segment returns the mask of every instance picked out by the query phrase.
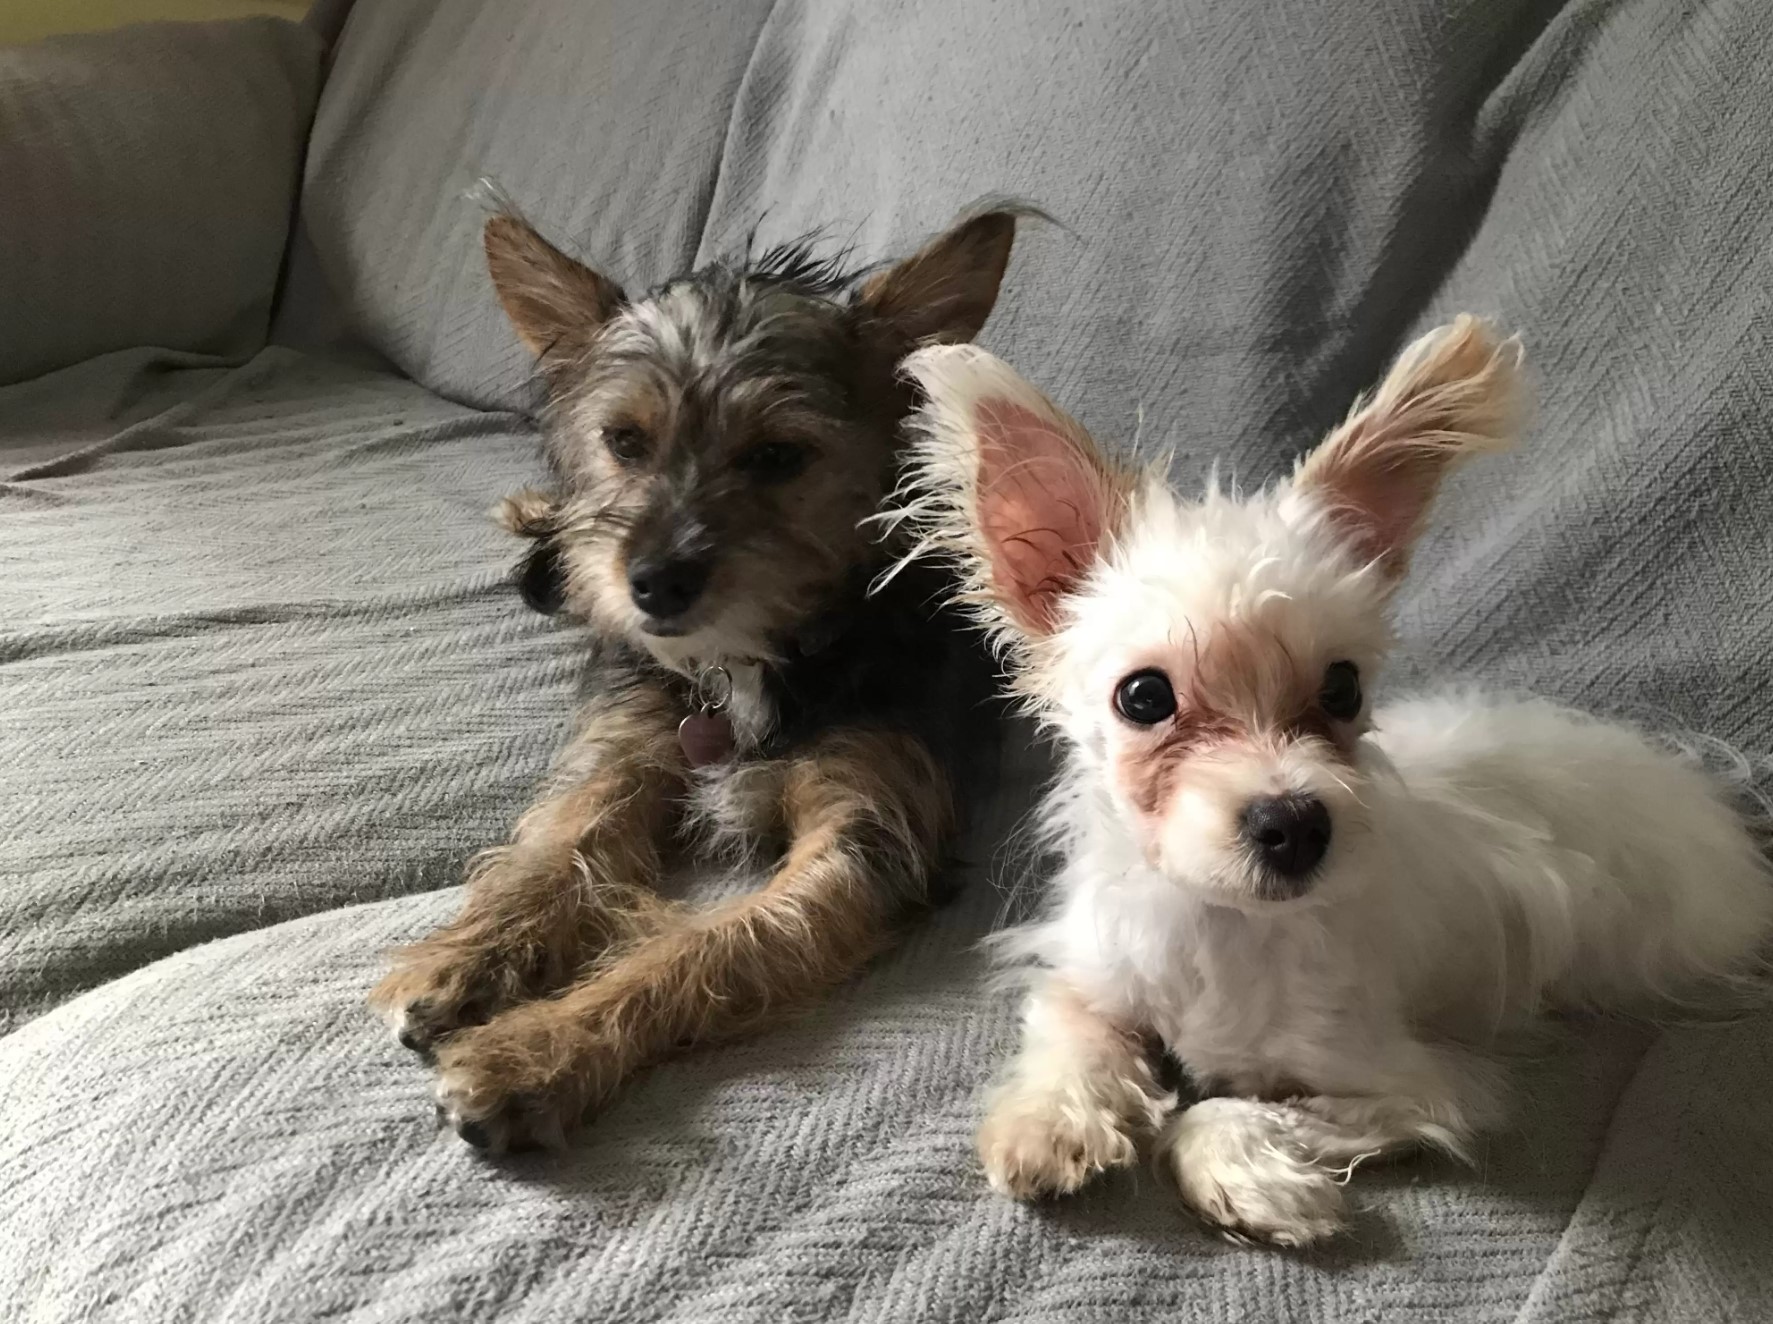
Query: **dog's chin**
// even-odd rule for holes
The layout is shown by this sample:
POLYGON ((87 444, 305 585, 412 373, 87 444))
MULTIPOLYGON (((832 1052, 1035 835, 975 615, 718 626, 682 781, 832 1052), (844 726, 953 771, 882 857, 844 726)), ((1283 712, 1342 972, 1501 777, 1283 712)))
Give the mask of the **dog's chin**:
POLYGON ((1249 872, 1250 893, 1256 904, 1266 907, 1275 906, 1289 907, 1308 901, 1316 893, 1321 873, 1316 870, 1301 876, 1287 877, 1255 865, 1249 872))
POLYGON ((672 617, 655 617, 640 610, 624 592, 606 599, 604 619, 609 626, 641 646, 653 651, 666 650, 676 652, 694 651, 693 646, 707 643, 720 633, 720 621, 709 618, 716 614, 708 610, 709 604, 698 604, 683 615, 672 617))
POLYGON ((725 615, 716 618, 661 621, 645 618, 635 619, 630 626, 630 636, 668 668, 683 672, 716 665, 743 665, 765 659, 769 654, 768 641, 756 631, 743 628, 741 623, 725 615))
POLYGON ((1188 892, 1205 904, 1254 914, 1273 915, 1312 908, 1329 900, 1322 868, 1295 878, 1284 877, 1258 865, 1241 861, 1226 861, 1224 866, 1203 870, 1196 861, 1189 867, 1167 867, 1160 863, 1159 870, 1177 888, 1188 892))

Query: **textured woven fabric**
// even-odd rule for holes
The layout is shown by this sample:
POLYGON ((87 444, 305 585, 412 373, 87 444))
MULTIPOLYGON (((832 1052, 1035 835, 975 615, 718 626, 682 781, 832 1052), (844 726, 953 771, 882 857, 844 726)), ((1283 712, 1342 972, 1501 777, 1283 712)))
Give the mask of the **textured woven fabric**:
MULTIPOLYGON (((239 370, 142 354, 111 357, 0 394, 0 791, 11 814, 0 842, 0 992, 18 1018, 91 988, 0 1039, 0 1296, 29 1320, 1139 1321, 1144 1320, 1761 1320, 1773 1295, 1773 1022, 1708 1029, 1573 1025, 1523 1071, 1518 1119, 1470 1171, 1421 1160, 1361 1173, 1356 1235, 1309 1257, 1229 1246, 1204 1236, 1148 1172, 1122 1174, 1069 1203, 1029 1210, 990 1196, 970 1154, 978 1087, 1014 1038, 1011 1003, 986 991, 975 945, 1005 902, 981 881, 854 986, 795 1024, 647 1072, 562 1157, 487 1164, 431 1129, 424 1070, 390 1045, 362 1006, 380 951, 448 914, 461 857, 499 835, 560 734, 575 642, 498 589, 510 551, 480 511, 527 474, 530 442, 517 417, 444 403, 524 400, 524 368, 485 286, 461 184, 491 171, 548 226, 641 287, 694 257, 828 223, 868 258, 912 242, 980 193, 1028 196, 1069 225, 1028 230, 986 339, 1110 440, 1176 448, 1185 482, 1220 456, 1248 483, 1280 473, 1407 336, 1460 308, 1496 314, 1525 333, 1543 404, 1524 451, 1475 466, 1453 485, 1402 604, 1399 681, 1464 674, 1721 736, 1763 767, 1773 753, 1768 436, 1773 430, 1773 147, 1758 60, 1773 39, 1773 11, 1757 1, 1120 0, 1080 7, 1053 0, 785 0, 746 8, 379 0, 356 7, 321 103, 302 214, 313 261, 291 296, 323 279, 371 347, 422 384, 273 349, 239 370)), ((972 853, 982 858, 1030 793, 1011 778, 972 853)))
POLYGON ((319 83, 321 45, 313 32, 284 20, 256 18, 234 22, 145 24, 122 31, 64 36, 16 47, 0 46, 0 370, 0 383, 22 380, 94 355, 139 345, 228 354, 248 354, 263 344, 308 125, 319 83))
POLYGON ((490 296, 478 237, 485 211, 468 197, 489 177, 559 244, 639 289, 679 270, 693 257, 707 200, 721 169, 729 112, 769 0, 724 0, 718 5, 631 0, 537 0, 492 4, 476 0, 380 0, 354 8, 314 123, 301 211, 302 236, 312 246, 314 279, 325 283, 352 328, 408 376, 453 398, 508 407, 526 402, 530 362, 490 296))
POLYGON ((516 548, 487 515, 499 494, 531 472, 534 439, 518 419, 455 407, 411 384, 269 349, 241 368, 173 367, 166 356, 132 351, 0 391, 0 626, 0 765, 8 827, 0 836, 0 1016, 11 1019, 195 942, 351 901, 456 881, 463 855, 501 836, 564 728, 574 690, 571 640, 518 606, 502 579, 516 548))
POLYGON ((979 1088, 1012 1030, 1012 1007, 980 993, 983 965, 969 946, 997 906, 980 887, 868 976, 801 1020, 758 1039, 663 1066, 637 1081, 566 1156, 484 1163, 450 1134, 433 1135, 421 1068, 362 1013, 374 951, 446 916, 455 891, 324 914, 199 948, 108 985, 15 1032, 0 1050, 0 1158, 9 1174, 0 1291, 35 1320, 643 1320, 1100 1321, 1199 1319, 1504 1319, 1529 1295, 1595 1161, 1614 1098, 1643 1045, 1629 1032, 1585 1036, 1529 1086, 1541 1106, 1527 1136, 1490 1145, 1479 1177, 1430 1161, 1363 1175, 1361 1236, 1336 1250, 1298 1259, 1219 1243, 1196 1230, 1150 1173, 1123 1174, 1061 1207, 1031 1210, 991 1196, 969 1158, 979 1088))

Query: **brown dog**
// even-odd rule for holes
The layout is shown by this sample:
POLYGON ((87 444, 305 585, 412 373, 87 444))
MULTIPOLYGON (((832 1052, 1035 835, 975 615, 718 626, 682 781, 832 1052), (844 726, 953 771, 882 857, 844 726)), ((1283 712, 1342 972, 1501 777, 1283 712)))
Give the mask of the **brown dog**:
POLYGON ((901 575, 872 597, 868 588, 899 551, 867 522, 898 477, 902 421, 917 401, 896 366, 918 344, 970 341, 991 312, 1014 240, 1015 214, 996 209, 968 218, 908 259, 857 277, 793 244, 747 262, 714 264, 630 301, 612 281, 562 254, 512 212, 493 217, 483 235, 495 291, 547 382, 546 452, 554 484, 506 500, 505 524, 535 542, 519 573, 526 600, 590 624, 590 697, 549 785, 505 846, 487 852, 473 868, 457 920, 404 951, 372 996, 405 1044, 436 1059, 438 1110, 470 1144, 490 1150, 552 1142, 636 1068, 680 1046, 734 1033, 847 977, 889 942, 898 920, 925 904, 956 823, 958 768, 989 743, 990 668, 925 572, 901 575), (701 910, 665 900, 652 890, 664 852, 684 834, 708 850, 779 853, 769 880, 756 892, 701 910))

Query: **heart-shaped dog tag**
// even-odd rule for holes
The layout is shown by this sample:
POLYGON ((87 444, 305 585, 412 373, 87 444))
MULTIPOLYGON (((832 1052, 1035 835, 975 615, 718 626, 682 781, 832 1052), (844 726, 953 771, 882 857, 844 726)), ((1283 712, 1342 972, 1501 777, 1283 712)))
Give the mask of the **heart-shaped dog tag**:
POLYGON ((734 739, 731 721, 724 712, 703 712, 684 717, 678 726, 678 738, 685 756, 692 768, 703 768, 723 761, 731 755, 734 747, 734 739))

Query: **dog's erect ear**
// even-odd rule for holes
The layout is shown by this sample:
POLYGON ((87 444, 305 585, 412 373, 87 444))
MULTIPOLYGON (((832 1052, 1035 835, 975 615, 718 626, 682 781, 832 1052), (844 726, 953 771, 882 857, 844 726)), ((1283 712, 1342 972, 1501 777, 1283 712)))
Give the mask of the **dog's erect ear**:
POLYGON ((988 211, 962 221, 910 257, 872 275, 859 286, 857 305, 892 326, 911 344, 969 342, 979 333, 994 307, 1013 246, 1017 217, 1009 211, 988 211))
POLYGON ((1001 645, 1049 636, 1060 624, 1058 602, 1081 583, 1122 523, 1133 478, 1105 458, 1082 427, 999 359, 971 345, 920 349, 906 360, 904 370, 922 389, 926 401, 912 421, 916 434, 901 515, 922 539, 920 550, 941 549, 956 558, 971 602, 1001 645))
POLYGON ((1506 449, 1513 443, 1525 413, 1525 390, 1520 379, 1521 348, 1517 339, 1501 340, 1489 325, 1467 314, 1409 344, 1373 395, 1359 402, 1346 421, 1302 460, 1294 479, 1297 488, 1320 496, 1364 560, 1378 563, 1390 578, 1400 578, 1443 478, 1459 463, 1475 454, 1506 449))
POLYGON ((610 317, 623 301, 623 292, 614 282, 558 251, 522 218, 508 213, 491 217, 484 226, 483 240, 489 271, 497 296, 521 341, 538 358, 560 343, 589 334, 610 317))

